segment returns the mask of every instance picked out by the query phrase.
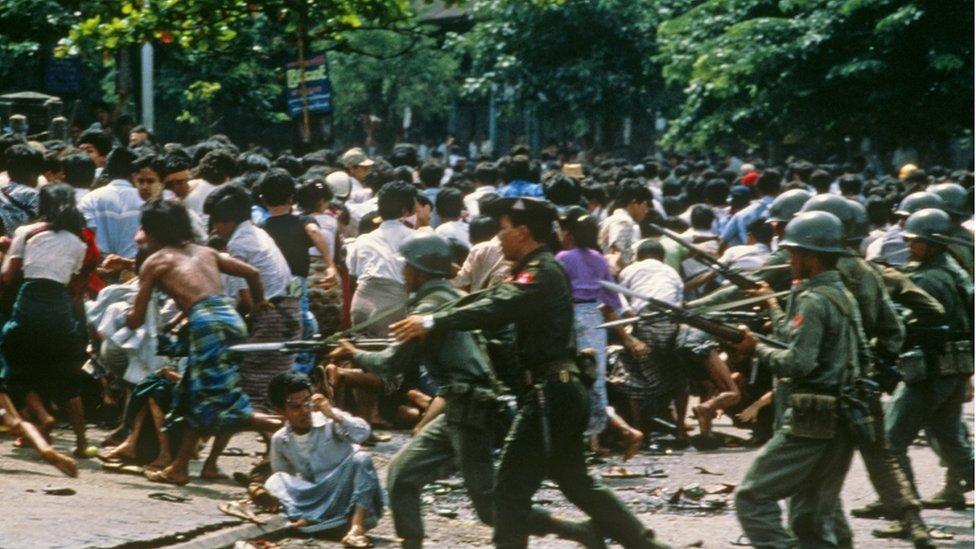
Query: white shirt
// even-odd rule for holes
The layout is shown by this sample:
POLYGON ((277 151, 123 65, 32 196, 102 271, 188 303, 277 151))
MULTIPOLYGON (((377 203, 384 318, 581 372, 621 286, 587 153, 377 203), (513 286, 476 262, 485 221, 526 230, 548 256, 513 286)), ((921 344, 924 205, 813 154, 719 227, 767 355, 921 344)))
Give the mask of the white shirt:
POLYGON ((367 215, 378 210, 378 197, 375 196, 365 201, 356 203, 349 201, 345 203, 350 215, 350 220, 346 232, 348 236, 354 236, 358 235, 359 225, 362 219, 367 215))
POLYGON ((206 199, 216 188, 216 186, 203 179, 196 179, 189 182, 191 189, 183 201, 184 205, 189 209, 198 213, 205 224, 208 218, 204 213, 203 208, 206 199))
POLYGON ((890 265, 897 266, 903 265, 908 262, 907 245, 903 235, 902 227, 897 224, 892 224, 885 232, 882 236, 876 239, 867 246, 865 259, 870 260, 879 259, 890 265))
MULTIPOLYGON (((325 213, 321 214, 316 214, 312 216, 316 221, 323 236, 330 250, 330 254, 334 259, 336 237, 338 229, 338 221, 335 216, 325 213)), ((317 257, 321 257, 321 252, 313 245, 309 250, 310 256, 317 257)))
POLYGON ((286 296, 291 278, 291 272, 286 260, 270 235, 262 229, 255 226, 248 220, 238 225, 227 244, 227 251, 233 257, 243 261, 258 269, 264 289, 265 299, 286 296))
MULTIPOLYGON (((714 255, 718 253, 719 244, 717 239, 700 242, 696 242, 696 238, 707 237, 714 237, 715 235, 707 231, 693 229, 689 229, 679 235, 693 243, 699 248, 714 255)), ((706 265, 696 259, 691 258, 682 260, 681 267, 684 277, 690 278, 710 269, 706 265)))
POLYGON ((468 223, 460 220, 441 223, 435 230, 435 234, 447 240, 447 239, 454 238, 462 243, 470 249, 469 227, 468 223))
POLYGON ((633 255, 632 246, 640 237, 640 230, 638 225, 624 208, 618 208, 600 224, 599 237, 599 243, 604 253, 611 253, 611 248, 615 248, 620 252, 623 263, 628 264, 632 261, 633 255))
POLYGON ((468 255, 458 274, 451 282, 457 287, 472 292, 497 284, 508 277, 513 262, 504 259, 499 240, 497 236, 489 240, 475 244, 471 247, 468 255))
POLYGON ((85 195, 78 203, 78 207, 84 216, 88 227, 94 229, 98 246, 102 255, 115 254, 128 258, 135 258, 138 250, 135 238, 141 223, 141 209, 144 204, 137 190, 129 181, 122 179, 115 179, 108 184, 85 195))
POLYGON ((770 248, 762 243, 757 243, 750 245, 742 245, 729 247, 718 260, 722 264, 734 269, 745 270, 757 269, 765 264, 766 260, 771 253, 770 248))
MULTIPOLYGON (((673 305, 681 305, 684 291, 684 283, 676 270, 656 259, 645 259, 625 267, 620 274, 620 284, 638 293, 655 298, 673 305)), ((630 309, 637 312, 646 304, 643 300, 632 298, 630 302, 630 309)))
POLYGON ((46 231, 36 234, 27 241, 27 235, 43 223, 36 223, 19 227, 15 230, 7 259, 22 258, 24 279, 40 278, 66 284, 70 281, 72 275, 80 271, 87 248, 83 241, 75 235, 67 231, 46 231))
POLYGON ((358 278, 360 282, 372 278, 383 278, 404 284, 403 269, 404 261, 399 252, 400 246, 415 235, 415 231, 406 226, 399 220, 387 220, 382 222, 377 229, 356 239, 355 245, 347 257, 347 263, 350 275, 358 278))
POLYGON ((480 215, 480 208, 478 202, 479 199, 488 194, 497 193, 497 189, 493 186, 481 186, 476 189, 465 197, 464 198, 464 205, 470 219, 480 215))

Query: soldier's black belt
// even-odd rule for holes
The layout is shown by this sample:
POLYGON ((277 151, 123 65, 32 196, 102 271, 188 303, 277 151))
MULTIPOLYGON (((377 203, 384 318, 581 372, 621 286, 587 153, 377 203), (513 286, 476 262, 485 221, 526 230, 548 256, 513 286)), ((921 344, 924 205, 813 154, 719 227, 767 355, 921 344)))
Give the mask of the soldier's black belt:
POLYGON ((557 380, 567 384, 574 376, 578 379, 580 374, 579 370, 574 360, 570 358, 566 358, 553 361, 536 366, 525 372, 525 378, 527 387, 542 381, 557 380))
POLYGON ((460 382, 443 385, 440 391, 440 395, 449 400, 460 399, 465 398, 477 401, 495 401, 499 395, 487 385, 477 385, 460 382))

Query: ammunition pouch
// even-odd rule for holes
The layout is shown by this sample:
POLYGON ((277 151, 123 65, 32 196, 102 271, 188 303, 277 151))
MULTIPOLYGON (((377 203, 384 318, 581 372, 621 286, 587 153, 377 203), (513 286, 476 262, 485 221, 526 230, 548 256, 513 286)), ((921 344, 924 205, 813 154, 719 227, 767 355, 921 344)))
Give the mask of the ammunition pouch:
POLYGON ((826 440, 835 438, 838 420, 838 400, 836 396, 812 393, 794 392, 789 398, 790 414, 790 434, 795 437, 826 440))
POLYGON ((906 352, 902 353, 899 358, 898 367, 904 381, 908 385, 919 383, 925 381, 928 377, 928 371, 925 353, 919 347, 915 347, 906 352))
POLYGON ((952 341, 944 344, 942 352, 933 357, 936 365, 937 372, 939 376, 971 375, 974 373, 974 363, 972 342, 968 341, 952 341))
POLYGON ((844 421, 855 443, 859 445, 872 444, 884 438, 883 433, 878 433, 877 425, 874 414, 880 411, 880 389, 877 383, 866 379, 858 379, 852 388, 843 390, 838 400, 839 414, 844 421))
MULTIPOLYGON (((589 386, 583 381, 579 366, 577 364, 579 354, 572 359, 562 359, 556 360, 533 367, 529 373, 529 377, 525 383, 530 386, 545 381, 559 381, 565 383, 569 382, 574 376, 582 382, 589 388, 589 386)), ((595 358, 593 367, 595 373, 595 358)))
POLYGON ((588 389, 595 383, 598 375, 597 353, 594 349, 588 348, 578 352, 576 356, 575 361, 578 371, 578 376, 582 384, 588 389))
POLYGON ((917 326, 913 324, 906 325, 906 346, 911 347, 919 347, 923 350, 929 352, 933 351, 940 352, 944 345, 951 338, 948 325, 926 326, 917 326))
POLYGON ((497 394, 489 388, 463 383, 453 383, 442 387, 440 395, 447 401, 444 412, 447 423, 467 428, 482 429, 489 429, 493 424, 498 407, 497 394))

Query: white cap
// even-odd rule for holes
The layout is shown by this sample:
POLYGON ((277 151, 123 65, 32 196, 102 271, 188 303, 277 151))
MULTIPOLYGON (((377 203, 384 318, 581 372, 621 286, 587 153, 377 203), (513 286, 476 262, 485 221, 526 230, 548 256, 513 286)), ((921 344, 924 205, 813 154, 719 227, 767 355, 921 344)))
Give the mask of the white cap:
POLYGON ((331 190, 334 196, 341 199, 345 199, 349 197, 352 185, 351 178, 345 171, 337 171, 326 176, 325 180, 326 184, 331 190))

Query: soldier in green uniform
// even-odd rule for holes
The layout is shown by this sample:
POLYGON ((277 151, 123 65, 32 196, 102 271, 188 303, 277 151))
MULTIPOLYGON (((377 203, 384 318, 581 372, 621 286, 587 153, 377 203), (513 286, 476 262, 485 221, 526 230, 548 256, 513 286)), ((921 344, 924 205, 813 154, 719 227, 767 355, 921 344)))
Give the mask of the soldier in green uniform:
MULTIPOLYGON (((888 371, 893 369, 905 340, 904 328, 880 274, 855 252, 866 233, 867 212, 860 203, 835 195, 824 194, 814 197, 805 204, 802 211, 826 211, 838 217, 845 229, 845 243, 849 253, 838 258, 837 269, 844 285, 854 297, 858 306, 864 334, 872 357, 877 361, 877 365, 862 364, 863 374, 874 378, 897 379, 897 373, 888 371)), ((887 444, 884 427, 884 418, 879 393, 874 393, 871 402, 876 433, 873 441, 860 443, 858 447, 873 487, 879 495, 879 502, 853 513, 857 516, 887 516, 902 521, 901 536, 910 536, 918 548, 930 546, 928 531, 919 514, 920 505, 904 472, 887 444)), ((842 546, 850 546, 851 532, 838 500, 838 513, 835 518, 838 540, 842 546)))
MULTIPOLYGON (((813 195, 808 191, 801 189, 792 189, 777 196, 770 206, 767 221, 773 228, 775 235, 782 240, 784 229, 789 222, 813 195)), ((789 254, 784 248, 778 248, 767 259, 763 266, 757 272, 750 275, 758 281, 765 282, 775 291, 782 291, 790 288, 791 281, 790 270, 786 267, 789 263, 789 254)), ((709 307, 735 300, 744 297, 743 290, 732 284, 728 284, 703 297, 686 303, 688 308, 709 307)))
POLYGON ((914 212, 905 223, 905 234, 912 262, 904 269, 915 283, 941 303, 945 312, 937 321, 924 322, 920 319, 909 330, 909 343, 921 350, 921 358, 916 362, 901 359, 905 381, 897 390, 891 403, 886 425, 889 440, 906 473, 912 474, 907 449, 923 427, 951 474, 947 478, 956 479, 923 504, 934 507, 961 507, 965 505, 964 492, 972 489, 971 480, 974 474, 973 450, 968 440, 962 418, 962 409, 969 377, 973 374, 972 340, 972 305, 973 289, 967 275, 947 253, 948 235, 952 229, 951 219, 944 211, 931 208, 914 212))
MULTIPOLYGON (((415 372, 423 365, 440 389, 428 413, 437 416, 395 455, 389 466, 387 484, 395 528, 404 548, 422 547, 424 535, 419 496, 423 487, 438 478, 445 465, 452 462, 457 464, 478 517, 487 524, 493 524, 493 502, 494 468, 491 455, 493 418, 500 389, 493 373, 481 336, 474 332, 458 331, 439 331, 422 342, 413 340, 376 352, 359 350, 347 341, 341 341, 330 357, 336 360, 351 360, 356 366, 378 374, 415 372)), ((408 240, 399 250, 405 260, 404 275, 407 290, 412 293, 408 306, 412 314, 425 315, 457 300, 462 296, 446 278, 450 276, 452 257, 450 245, 438 235, 427 235, 408 240)), ((540 535, 554 533, 591 547, 602 546, 602 541, 591 525, 573 523, 555 518, 538 508, 534 508, 525 518, 531 532, 540 535)))
POLYGON ((499 238, 504 256, 515 263, 509 280, 486 291, 481 298, 467 305, 426 315, 412 315, 391 326, 391 333, 401 341, 452 331, 494 327, 515 323, 517 354, 522 383, 517 389, 519 409, 505 442, 496 480, 494 508, 495 527, 494 540, 497 547, 527 547, 530 530, 528 520, 532 497, 546 477, 553 479, 569 500, 590 516, 601 533, 618 541, 626 547, 661 547, 654 536, 612 492, 587 474, 584 456, 584 432, 589 414, 588 389, 581 381, 576 356, 571 289, 566 275, 552 254, 543 244, 554 230, 555 210, 545 202, 522 198, 499 200, 490 208, 500 221, 499 238))
POLYGON ((952 225, 947 235, 959 241, 947 243, 947 251, 969 275, 971 281, 974 276, 973 233, 961 224, 972 215, 971 208, 971 201, 964 187, 956 183, 946 183, 932 185, 927 190, 943 199, 945 204, 944 209, 952 221, 952 225))
MULTIPOLYGON (((844 286, 836 267, 837 259, 846 252, 842 244, 844 233, 840 221, 831 213, 816 211, 798 214, 787 226, 780 246, 789 251, 792 276, 802 280, 795 289, 785 314, 773 299, 768 303, 776 332, 788 342, 788 348, 780 349, 757 343, 750 331, 744 327, 745 338, 736 347, 739 352, 751 352, 777 376, 778 384, 788 380, 788 404, 780 426, 752 464, 736 493, 736 511, 744 532, 754 546, 766 548, 837 546, 834 520, 839 495, 851 461, 854 447, 850 432, 839 418, 838 395, 859 376, 861 331, 858 307, 844 286), (790 498, 790 534, 782 524, 778 501, 790 498)), ((777 391, 777 398, 786 397, 786 391, 777 391)))

